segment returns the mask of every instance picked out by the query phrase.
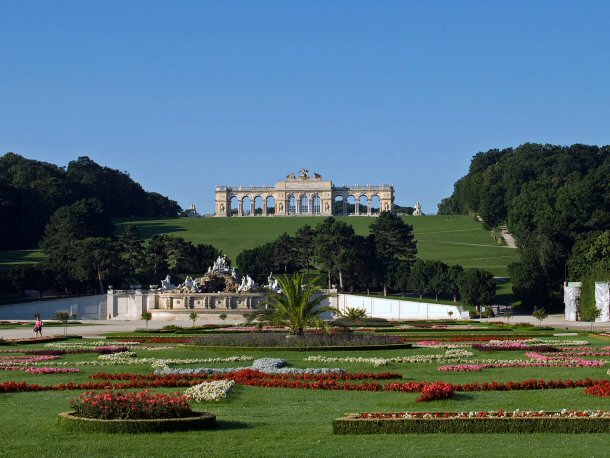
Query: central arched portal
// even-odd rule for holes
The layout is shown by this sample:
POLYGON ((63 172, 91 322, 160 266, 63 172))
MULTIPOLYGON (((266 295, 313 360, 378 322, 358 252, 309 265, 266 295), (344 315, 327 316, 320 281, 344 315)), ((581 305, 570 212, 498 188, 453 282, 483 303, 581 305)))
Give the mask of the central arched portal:
POLYGON ((300 214, 308 214, 309 212, 309 200, 307 196, 303 194, 300 198, 299 211, 300 214))

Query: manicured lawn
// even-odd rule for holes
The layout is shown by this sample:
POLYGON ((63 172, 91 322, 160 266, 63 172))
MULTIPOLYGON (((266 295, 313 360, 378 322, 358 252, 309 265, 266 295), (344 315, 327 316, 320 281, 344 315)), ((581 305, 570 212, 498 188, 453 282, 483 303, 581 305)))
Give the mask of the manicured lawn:
MULTIPOLYGON (((481 225, 468 216, 426 216, 422 217, 404 217, 405 221, 413 226, 420 258, 442 260, 450 264, 461 264, 465 267, 483 267, 498 276, 508 276, 507 265, 516 260, 516 250, 500 245, 494 240, 489 232, 484 230, 481 225)), ((294 234, 299 227, 308 224, 315 227, 322 219, 315 217, 292 217, 288 218, 258 217, 243 218, 205 218, 125 219, 116 221, 120 228, 130 223, 137 225, 145 237, 163 233, 176 235, 196 243, 212 244, 227 254, 232 261, 242 250, 254 247, 273 240, 283 233, 294 234)), ((338 217, 352 225, 357 233, 365 235, 374 219, 366 217, 338 217)))
MULTIPOLYGON (((348 412, 402 411, 408 410, 431 411, 515 410, 610 409, 610 399, 586 395, 583 388, 554 390, 458 393, 452 400, 415 403, 416 393, 378 392, 322 391, 237 386, 234 392, 221 402, 193 404, 195 409, 210 411, 218 415, 219 429, 212 431, 127 435, 108 435, 97 433, 63 433, 55 428, 55 416, 59 412, 68 410, 67 401, 81 393, 77 391, 0 394, 0 420, 3 432, 0 444, 0 456, 31 456, 35 446, 35 455, 44 456, 248 456, 369 456, 373 455, 460 456, 607 456, 608 435, 525 434, 521 435, 485 434, 336 436, 332 434, 331 421, 348 412)), ((178 346, 167 350, 135 350, 138 356, 161 358, 192 358, 223 357, 241 354, 285 358, 294 367, 340 367, 350 372, 400 372, 403 376, 402 382, 443 380, 454 383, 501 381, 520 381, 532 378, 551 380, 564 379, 607 378, 607 368, 516 368, 490 369, 472 373, 437 372, 438 363, 414 364, 393 364, 376 368, 369 364, 355 363, 316 363, 302 361, 305 357, 319 352, 209 350, 190 346, 178 346)), ((27 381, 31 383, 52 384, 69 381, 84 382, 89 374, 102 371, 113 372, 149 373, 150 366, 80 366, 80 374, 33 375, 12 371, 0 371, 0 381, 27 381)), ((444 353, 444 349, 421 348, 408 350, 323 352, 324 356, 381 356, 385 357, 444 353)), ((485 353, 473 350, 474 358, 525 359, 524 352, 518 351, 485 353)), ((95 360, 97 356, 92 353, 62 356, 65 361, 95 360)), ((610 340, 590 337, 590 341, 599 347, 610 345, 610 340)), ((203 365, 216 367, 250 365, 245 363, 203 365)), ((175 393, 185 388, 153 390, 175 393)))
POLYGON ((42 258, 42 254, 41 250, 35 249, 30 250, 24 250, 4 251, 0 251, 0 269, 8 269, 14 266, 24 264, 30 264, 39 262, 42 258))

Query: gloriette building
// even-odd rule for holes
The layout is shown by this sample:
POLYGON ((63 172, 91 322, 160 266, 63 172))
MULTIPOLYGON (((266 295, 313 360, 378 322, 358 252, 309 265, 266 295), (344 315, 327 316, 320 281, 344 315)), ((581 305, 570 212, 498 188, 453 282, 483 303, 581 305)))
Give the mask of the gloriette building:
POLYGON ((275 187, 259 186, 216 186, 215 217, 242 216, 331 216, 352 215, 375 216, 381 211, 394 211, 394 188, 391 184, 371 185, 335 186, 332 181, 323 179, 321 175, 314 173, 312 177, 307 169, 303 169, 297 174, 291 173, 283 180, 276 182, 275 187))

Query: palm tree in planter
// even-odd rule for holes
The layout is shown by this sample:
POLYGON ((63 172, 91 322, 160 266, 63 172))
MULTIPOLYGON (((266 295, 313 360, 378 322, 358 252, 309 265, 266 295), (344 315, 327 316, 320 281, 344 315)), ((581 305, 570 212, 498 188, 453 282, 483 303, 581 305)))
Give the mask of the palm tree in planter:
POLYGON ((260 304, 260 308, 249 315, 247 323, 257 322, 274 325, 282 325, 288 327, 291 334, 302 335, 306 327, 312 325, 317 326, 320 322, 320 314, 327 312, 338 313, 335 308, 321 305, 330 295, 321 293, 318 284, 319 277, 315 278, 305 285, 303 274, 295 274, 291 276, 282 275, 277 277, 278 285, 282 293, 271 290, 267 292, 269 298, 260 304))
POLYGON ((192 322, 193 324, 193 328, 195 325, 195 323, 198 317, 199 316, 197 312, 194 311, 190 313, 189 318, 192 322))

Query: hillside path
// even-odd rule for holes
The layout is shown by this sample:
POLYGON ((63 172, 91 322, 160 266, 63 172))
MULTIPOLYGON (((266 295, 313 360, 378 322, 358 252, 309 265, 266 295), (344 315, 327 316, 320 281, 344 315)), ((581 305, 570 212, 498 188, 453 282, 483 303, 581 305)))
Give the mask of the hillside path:
POLYGON ((508 230, 506 226, 502 226, 504 227, 501 227, 501 234, 504 239, 506 243, 507 247, 511 248, 516 249, 517 247, 515 240, 508 230))

